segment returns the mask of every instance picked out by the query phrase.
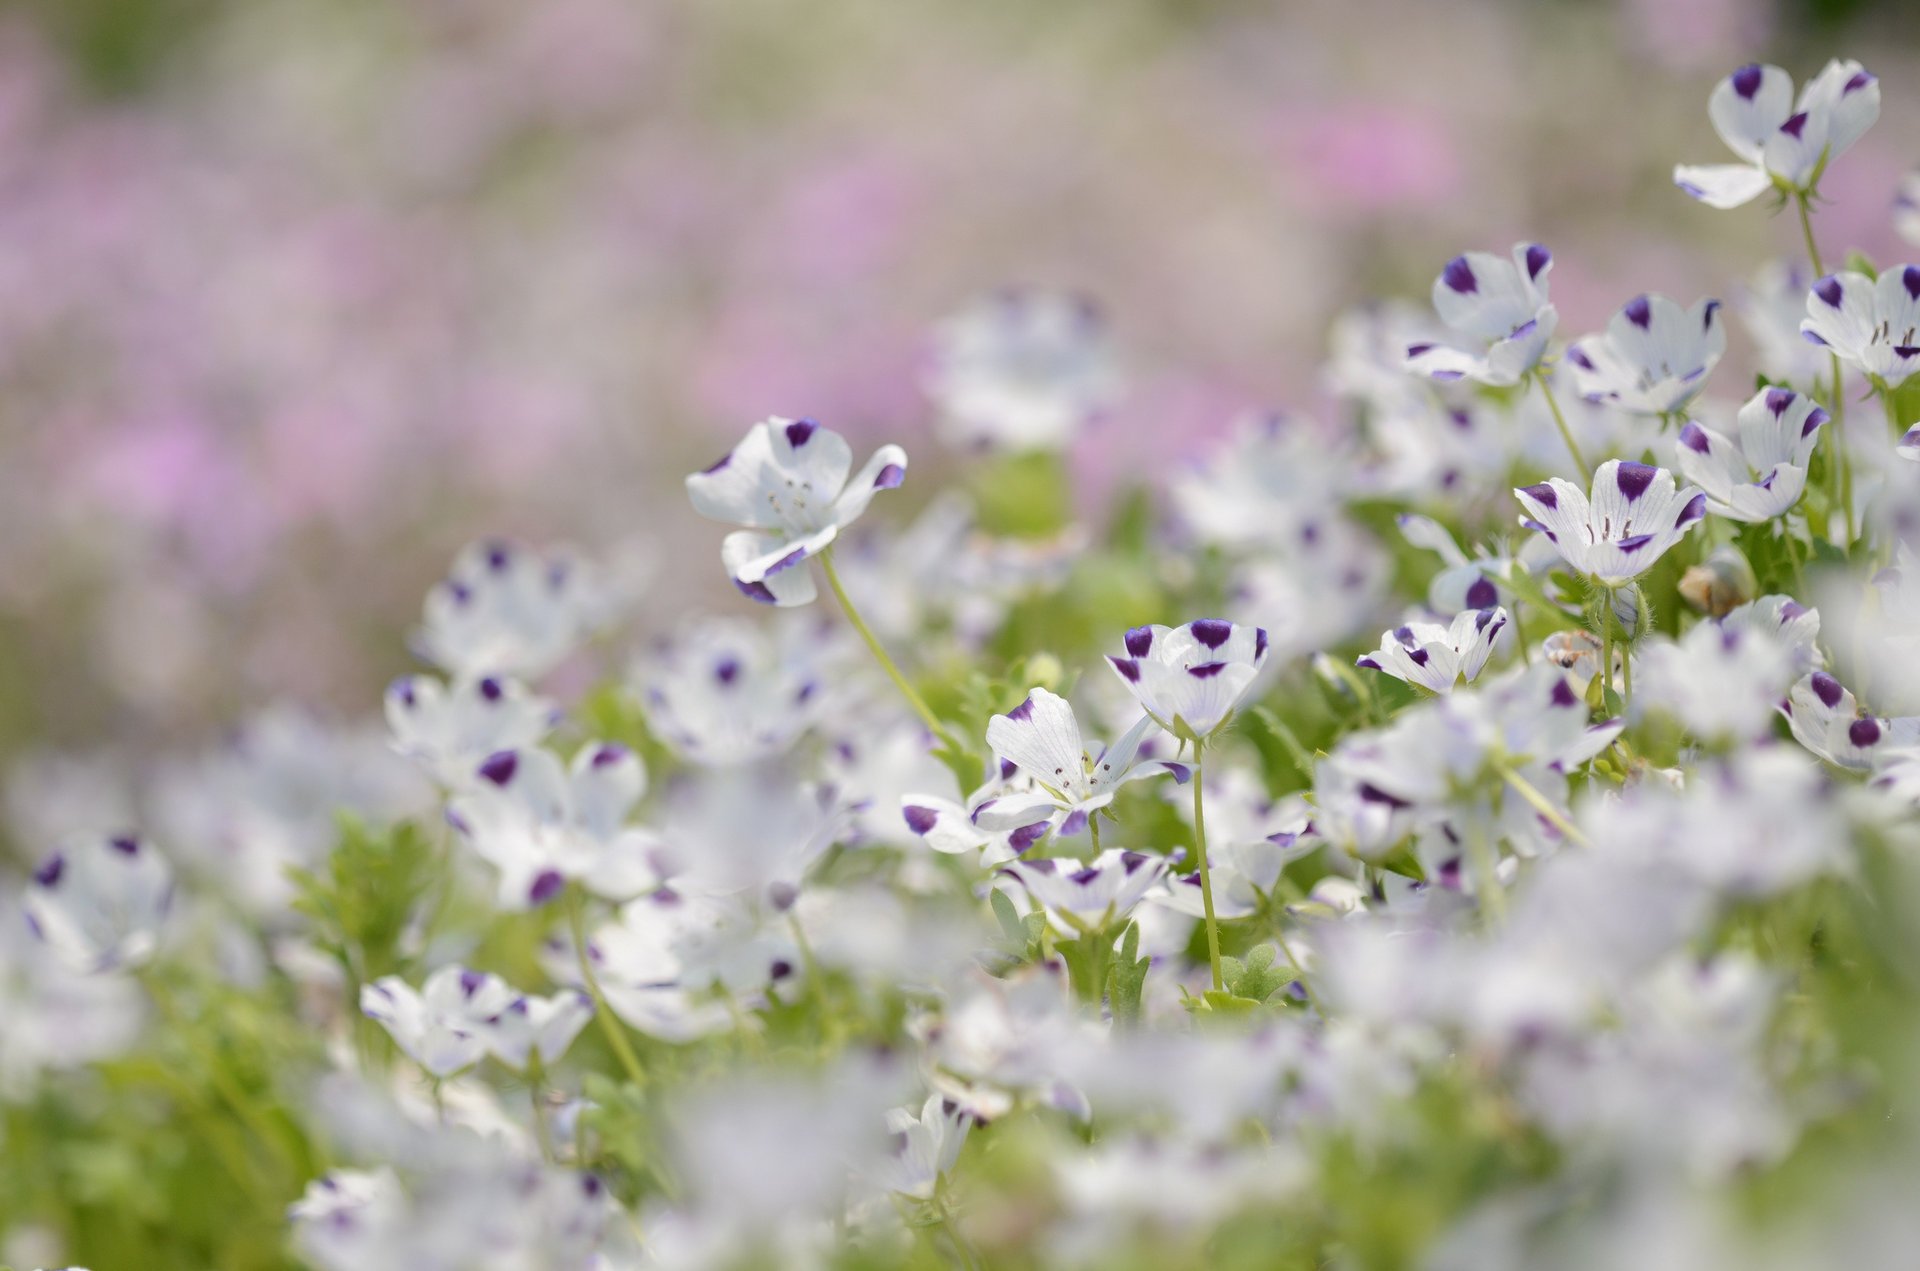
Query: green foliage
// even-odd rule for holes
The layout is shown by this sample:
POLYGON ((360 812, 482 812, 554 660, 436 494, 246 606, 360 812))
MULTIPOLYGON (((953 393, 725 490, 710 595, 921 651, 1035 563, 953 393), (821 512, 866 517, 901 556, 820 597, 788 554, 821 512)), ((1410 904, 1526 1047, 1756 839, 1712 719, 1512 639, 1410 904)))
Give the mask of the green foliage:
POLYGON ((293 909, 311 920, 314 945, 337 961, 355 986, 404 969, 410 961, 402 947, 426 897, 446 869, 420 828, 408 821, 383 831, 372 830, 352 817, 341 816, 336 847, 319 869, 291 871, 296 890, 293 909))

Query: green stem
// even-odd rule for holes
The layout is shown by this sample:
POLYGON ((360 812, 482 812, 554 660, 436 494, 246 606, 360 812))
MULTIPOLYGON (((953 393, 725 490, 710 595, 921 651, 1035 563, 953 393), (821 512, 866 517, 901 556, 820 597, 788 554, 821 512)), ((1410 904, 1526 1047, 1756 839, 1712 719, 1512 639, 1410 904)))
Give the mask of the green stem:
POLYGON ((1091 839, 1092 852, 1097 857, 1100 853, 1101 849, 1099 823, 1098 824, 1099 809, 1089 815, 1088 826, 1091 839))
MULTIPOLYGON (((1832 377, 1830 447, 1832 497, 1842 510, 1846 536, 1845 547, 1850 547, 1855 536, 1850 457, 1844 443, 1844 418, 1845 406, 1842 368, 1837 354, 1830 354, 1832 377)), ((1809 197, 1804 191, 1796 195, 1797 211, 1809 260, 1817 279, 1826 275, 1812 227, 1809 197)))
POLYGON ((1812 228, 1810 214, 1809 199, 1806 193, 1800 192, 1796 197, 1799 218, 1808 254, 1816 279, 1825 276, 1826 271, 1822 262, 1812 228))
POLYGON ((1512 788, 1544 819, 1569 840, 1584 847, 1591 847, 1591 841, 1559 811, 1546 796, 1509 765, 1502 763, 1497 765, 1497 770, 1505 782, 1512 788))
POLYGON ((1544 372, 1535 368, 1534 377, 1551 412, 1557 427, 1580 473, 1586 478, 1590 478, 1593 470, 1586 461, 1558 404, 1544 372))
POLYGON ((1613 623, 1612 612, 1613 592, 1609 589, 1604 594, 1601 611, 1599 615, 1602 640, 1601 670, 1603 689, 1603 710, 1605 697, 1613 694, 1612 661, 1612 633, 1613 623))
POLYGON ((839 578, 833 560, 833 552, 829 546, 818 558, 830 587, 846 617, 916 714, 931 732, 948 748, 959 754, 965 751, 906 678, 862 617, 847 594, 839 578))
POLYGON ((584 984, 595 1006, 595 1015, 610 1046, 631 1081, 637 1086, 646 1086, 645 1073, 625 1034, 623 1026, 607 1002, 591 964, 585 928, 581 893, 576 886, 568 885, 565 902, 566 914, 584 984))
POLYGON ((300 1169, 290 1155, 283 1139, 259 1104, 235 1082, 220 1056, 183 1025, 183 1018, 171 994, 156 971, 143 968, 138 977, 156 1006, 168 1031, 181 1040, 194 1055, 217 1096, 262 1145, 267 1148, 288 1172, 298 1174, 300 1169))
POLYGON ((537 1047, 529 1052, 527 1071, 528 1088, 535 1135, 543 1157, 549 1163, 558 1163, 558 1156, 549 1125, 543 1098, 544 1066, 537 1047))
POLYGON ((1485 916, 1494 926, 1504 922, 1506 911, 1506 894, 1498 876, 1498 855, 1485 825, 1476 824, 1469 829, 1469 852, 1478 876, 1476 897, 1485 916))
POLYGON ((1525 631, 1522 615, 1524 602, 1516 598, 1509 612, 1514 624, 1515 638, 1520 650, 1523 666, 1530 666, 1531 662, 1529 645, 1525 631))
POLYGON ((1211 889, 1203 805, 1203 743, 1196 743, 1192 778, 1193 790, 1193 812, 1212 984, 1215 991, 1224 991, 1224 983, 1216 917, 1211 889))

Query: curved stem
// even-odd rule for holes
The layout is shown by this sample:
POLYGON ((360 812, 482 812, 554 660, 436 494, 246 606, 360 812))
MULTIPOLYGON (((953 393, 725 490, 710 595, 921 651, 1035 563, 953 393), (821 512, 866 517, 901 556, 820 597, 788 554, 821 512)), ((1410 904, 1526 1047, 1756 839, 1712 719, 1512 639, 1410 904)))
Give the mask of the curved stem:
POLYGON ((1502 763, 1497 765, 1497 770, 1505 782, 1519 794, 1544 819, 1566 838, 1584 847, 1591 847, 1591 841, 1574 825, 1534 786, 1509 765, 1502 763))
POLYGON ((1211 888, 1204 820, 1203 797, 1203 744, 1196 744, 1192 777, 1194 822, 1212 985, 1216 991, 1225 990, 1216 918, 1211 888))
POLYGON ((591 963, 585 929, 581 894, 576 886, 570 885, 566 892, 565 904, 569 928, 575 945, 578 962, 584 984, 595 1006, 595 1015, 608 1042, 629 1078, 637 1086, 646 1086, 644 1071, 626 1036, 621 1021, 615 1016, 602 991, 591 963))
MULTIPOLYGON (((1837 354, 1830 354, 1832 380, 1830 444, 1831 476, 1831 498, 1842 510, 1846 536, 1845 546, 1850 547, 1855 537, 1850 457, 1844 444, 1844 423, 1845 405, 1842 368, 1837 354)), ((1798 215, 1809 260, 1817 279, 1826 275, 1812 227, 1809 196, 1802 191, 1795 197, 1798 215)))
POLYGON ((950 749, 963 754, 965 748, 960 745, 903 674, 859 613, 843 587, 833 561, 833 553, 830 546, 817 557, 830 587, 849 622, 916 714, 934 736, 950 749))
POLYGON ((1802 191, 1796 197, 1799 219, 1810 262, 1817 279, 1826 274, 1812 229, 1808 196, 1802 191))
POLYGON ((1586 478, 1590 479, 1593 469, 1587 462, 1577 443, 1552 391, 1545 373, 1536 367, 1533 375, 1551 412, 1557 427, 1579 471, 1586 478))

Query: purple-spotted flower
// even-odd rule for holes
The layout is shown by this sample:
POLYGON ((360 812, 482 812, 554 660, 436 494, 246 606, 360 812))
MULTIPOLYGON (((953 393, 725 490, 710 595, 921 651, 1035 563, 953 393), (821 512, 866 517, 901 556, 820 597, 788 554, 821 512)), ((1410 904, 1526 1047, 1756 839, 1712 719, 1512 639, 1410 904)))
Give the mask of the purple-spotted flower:
POLYGON ((1380 649, 1357 658, 1357 666, 1374 670, 1436 693, 1450 693, 1460 682, 1472 682, 1484 666, 1508 620, 1506 609, 1497 607, 1462 611, 1446 626, 1428 622, 1409 623, 1382 634, 1380 649))
POLYGON ((385 694, 384 707, 395 750, 419 764, 444 785, 458 788, 471 780, 479 763, 492 753, 536 745, 552 728, 558 716, 553 703, 527 690, 520 682, 497 675, 445 684, 432 676, 416 675, 395 680, 385 694))
POLYGON ((1740 68, 1717 84, 1709 99, 1709 115, 1716 132, 1742 162, 1723 165, 1677 165, 1674 171, 1674 183, 1690 195, 1714 208, 1739 207, 1771 189, 1790 195, 1807 195, 1815 189, 1828 164, 1853 145, 1878 118, 1881 92, 1876 78, 1856 62, 1833 60, 1806 85, 1795 103, 1792 78, 1778 66, 1752 64, 1740 68))
POLYGON ((1539 243, 1520 243, 1513 248, 1511 262, 1485 252, 1470 252, 1451 259, 1432 285, 1432 304, 1442 320, 1468 347, 1420 341, 1407 346, 1406 369, 1444 381, 1466 378, 1491 385, 1510 386, 1519 383, 1539 365, 1557 325, 1557 311, 1548 301, 1548 275, 1552 261, 1551 252, 1539 243))
POLYGON ((694 622, 640 660, 633 675, 653 731, 685 760, 707 766, 730 766, 754 762, 784 753, 822 715, 823 686, 841 678, 829 673, 838 646, 810 623, 777 626, 772 630, 730 618, 694 622))
POLYGON ((448 818, 482 858, 495 866, 499 874, 498 898, 503 909, 520 910, 541 905, 557 897, 569 881, 577 880, 596 893, 615 900, 633 896, 657 882, 658 840, 649 832, 625 824, 626 816, 646 791, 646 772, 638 756, 622 745, 596 742, 582 747, 569 766, 543 747, 503 750, 487 758, 477 769, 477 779, 450 803, 448 818))
POLYGON ((1408 544, 1438 553, 1447 567, 1436 573, 1428 585, 1427 606, 1445 616, 1497 606, 1511 595, 1508 582, 1517 570, 1529 575, 1545 570, 1558 558, 1549 540, 1533 535, 1524 535, 1513 554, 1502 554, 1506 548, 1478 548, 1471 559, 1444 526, 1424 515, 1405 513, 1397 518, 1398 527, 1408 544))
POLYGON ((924 385, 939 409, 943 434, 957 446, 979 445, 1008 450, 1057 450, 1068 444, 1080 427, 1110 407, 1118 395, 1120 379, 1110 337, 1096 308, 1082 296, 1011 288, 975 303, 944 322, 936 333, 932 363, 924 385))
POLYGON ((910 1108, 894 1108, 886 1112, 886 1124, 894 1145, 894 1153, 876 1167, 876 1180, 889 1191, 924 1200, 931 1198, 942 1176, 952 1169, 974 1123, 973 1115, 954 1101, 936 1093, 927 1099, 917 1114, 910 1108))
POLYGON ((446 579, 431 588, 425 600, 423 622, 412 637, 417 653, 458 679, 475 679, 494 675, 538 678, 554 667, 605 621, 610 604, 588 565, 562 549, 542 553, 504 540, 471 544, 458 555, 446 579))
POLYGON ((173 895, 173 874, 168 864, 151 844, 129 833, 81 839, 48 856, 36 869, 22 899, 28 925, 61 962, 87 975, 144 965, 154 955, 173 895))
POLYGON ((1765 522, 1795 506, 1804 491, 1809 462, 1827 413, 1806 396, 1778 387, 1761 390, 1738 411, 1734 437, 1689 420, 1682 428, 1673 448, 1679 472, 1704 490, 1708 512, 1742 522, 1765 522))
POLYGON ((1651 567, 1705 512, 1706 494, 1692 486, 1676 490, 1673 474, 1666 470, 1624 460, 1611 460, 1601 465, 1593 477, 1591 498, 1569 482, 1558 478, 1514 491, 1527 513, 1520 523, 1547 536, 1570 567, 1610 588, 1624 586, 1651 567))
POLYGON ((1854 695, 1827 671, 1815 671, 1795 684, 1784 707, 1792 734, 1809 751, 1836 766, 1862 772, 1874 766, 1877 755, 1920 744, 1920 717, 1887 718, 1861 714, 1854 695))
POLYGON ((1017 880, 1065 936, 1105 929, 1124 917, 1161 880, 1169 865, 1168 857, 1113 847, 1090 861, 1049 857, 1015 860, 1002 868, 1001 873, 1017 880))
POLYGON ((1858 272, 1844 271, 1818 279, 1806 300, 1807 315, 1800 328, 1810 342, 1829 348, 1837 357, 1868 375, 1878 385, 1895 388, 1920 368, 1920 265, 1909 264, 1887 269, 1875 279, 1858 272))
POLYGON ((1176 628, 1155 625, 1132 628, 1125 636, 1125 655, 1109 655, 1108 661, 1152 719, 1184 742, 1201 743, 1225 726, 1265 664, 1268 647, 1267 631, 1216 619, 1200 619, 1176 628))
POLYGON ((1126 734, 1096 757, 1086 746, 1070 703, 1046 689, 1035 687, 1016 709, 990 719, 985 736, 1005 776, 1022 774, 1031 779, 1033 790, 1025 795, 1008 793, 991 809, 976 805, 971 818, 981 824, 984 812, 1025 825, 1037 817, 1048 821, 1060 836, 1071 837, 1085 830, 1091 817, 1112 802, 1119 786, 1132 781, 1168 773, 1185 783, 1191 771, 1183 764, 1142 759, 1140 745, 1159 725, 1144 716, 1126 734))
POLYGON ((925 793, 908 793, 900 799, 901 814, 906 827, 935 851, 951 855, 979 852, 982 865, 990 868, 1018 858, 1052 832, 1054 807, 1051 800, 1035 800, 1024 789, 1003 803, 1002 796, 1008 792, 1007 782, 996 780, 971 795, 964 806, 944 797, 925 793))
POLYGON ((1920 171, 1910 173, 1902 179, 1897 189, 1893 204, 1893 217, 1895 230, 1904 240, 1920 248, 1920 171))
POLYGON ((1794 652, 1782 638, 1745 623, 1730 625, 1707 621, 1698 623, 1678 641, 1655 639, 1634 660, 1643 667, 1641 703, 1659 706, 1674 715, 1696 738, 1750 741, 1769 730, 1777 705, 1796 675, 1794 652))
POLYGON ((1686 310, 1662 295, 1640 295, 1631 300, 1611 318, 1605 332, 1584 337, 1569 347, 1566 357, 1579 392, 1587 399, 1641 415, 1670 415, 1681 410, 1703 390, 1707 376, 1725 352, 1726 338, 1718 300, 1703 299, 1686 310))
POLYGON ((590 997, 574 989, 543 998, 521 994, 499 977, 450 964, 429 975, 418 992, 396 975, 362 986, 360 1003, 363 1014, 383 1025, 398 1046, 432 1076, 444 1078, 490 1054, 515 1070, 524 1070, 534 1054, 544 1063, 558 1062, 594 1012, 590 997))
POLYGON ((773 417, 754 425, 736 447, 707 470, 687 476, 686 487, 695 510, 711 519, 747 527, 725 537, 721 554, 728 573, 742 593, 762 603, 791 607, 810 603, 818 594, 810 572, 799 566, 831 546, 841 530, 862 515, 877 490, 897 488, 904 480, 908 459, 899 445, 883 445, 851 479, 852 451, 843 436, 812 421, 773 417))

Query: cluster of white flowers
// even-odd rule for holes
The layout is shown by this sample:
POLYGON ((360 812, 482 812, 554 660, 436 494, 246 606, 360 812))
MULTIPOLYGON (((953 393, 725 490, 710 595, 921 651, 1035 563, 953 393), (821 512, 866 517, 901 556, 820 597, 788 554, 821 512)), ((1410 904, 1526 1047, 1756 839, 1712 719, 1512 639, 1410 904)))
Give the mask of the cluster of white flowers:
MULTIPOLYGON (((0 1035, 0 1091, 136 1046, 143 1027, 184 1029, 171 986, 203 976, 292 984, 311 1071, 266 1078, 315 1149, 287 1214, 293 1251, 317 1269, 1161 1264, 1794 1267, 1837 1228, 1816 1206, 1749 1228, 1725 1220, 1742 1181, 1784 1170, 1820 1126, 1864 1107, 1897 1163, 1919 1146, 1897 1093, 1912 1076, 1911 1018, 1862 1042, 1838 1022, 1843 998, 1903 1003, 1913 981, 1910 889, 1920 842, 1920 700, 1912 539, 1920 528, 1919 444, 1896 391, 1920 363, 1920 266, 1826 272, 1806 215, 1825 171, 1878 117, 1879 85, 1854 62, 1833 62, 1794 99, 1785 71, 1745 66, 1712 91, 1709 115, 1741 164, 1675 169, 1680 188, 1718 209, 1774 192, 1801 210, 1812 260, 1785 265, 1815 358, 1762 357, 1772 377, 1743 403, 1714 395, 1729 336, 1718 301, 1631 297, 1599 333, 1563 342, 1542 244, 1455 256, 1431 287, 1437 324, 1404 310, 1343 318, 1327 379, 1345 419, 1252 419, 1171 482, 1177 523, 1135 552, 1138 576, 1059 600, 1076 549, 1007 544, 941 503, 915 531, 855 537, 876 492, 904 485, 907 453, 885 444, 856 472, 849 442, 816 421, 769 418, 685 486, 695 511, 731 526, 718 555, 741 594, 783 609, 815 603, 823 576, 839 611, 686 620, 589 697, 570 703, 555 674, 619 616, 606 582, 583 560, 503 542, 472 546, 429 594, 414 649, 435 667, 387 690, 385 762, 368 760, 360 731, 285 721, 129 796, 165 843, 89 823, 22 882, 20 905, 57 971, 0 944, 0 1004, 30 1028, 68 1032, 35 1050, 0 1035), (414 896, 367 898, 328 874, 330 842, 401 842, 415 832, 429 882, 414 896), (377 955, 351 904, 403 906, 377 955)), ((927 386, 953 442, 983 465, 1068 446, 1120 393, 1117 356, 1094 310, 1074 297, 1010 292, 944 326, 927 386)), ((1854 1266, 1901 1266, 1910 1226, 1851 1233, 1854 1266)), ((1781 326, 1778 305, 1745 310, 1759 330, 1781 326)))

